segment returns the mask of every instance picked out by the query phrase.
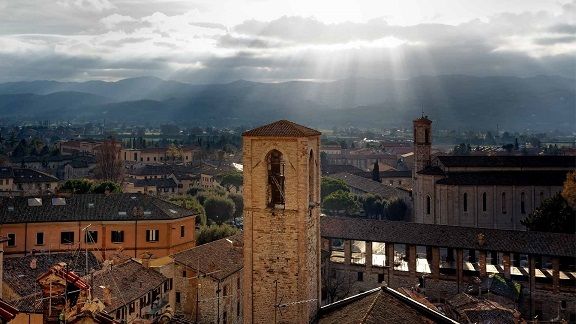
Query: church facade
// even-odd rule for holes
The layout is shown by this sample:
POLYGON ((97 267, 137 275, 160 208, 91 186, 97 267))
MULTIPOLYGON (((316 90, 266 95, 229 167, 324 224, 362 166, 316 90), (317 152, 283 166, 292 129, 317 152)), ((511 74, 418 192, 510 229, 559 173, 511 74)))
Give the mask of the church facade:
POLYGON ((503 229, 525 230, 520 221, 525 218, 546 199, 561 191, 567 172, 576 168, 576 157, 572 156, 438 156, 432 159, 431 152, 432 121, 424 116, 413 121, 414 137, 415 167, 413 171, 414 189, 413 193, 414 205, 414 221, 420 223, 503 229))

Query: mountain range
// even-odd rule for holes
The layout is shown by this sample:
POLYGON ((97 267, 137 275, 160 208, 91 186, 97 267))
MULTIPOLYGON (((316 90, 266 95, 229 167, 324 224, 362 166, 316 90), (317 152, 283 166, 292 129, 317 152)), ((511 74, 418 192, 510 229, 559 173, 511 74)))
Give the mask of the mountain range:
POLYGON ((424 112, 441 128, 454 129, 495 129, 497 124, 501 129, 542 131, 551 130, 574 131, 576 120, 576 80, 557 76, 511 77, 479 77, 463 75, 419 76, 407 80, 353 78, 329 82, 295 81, 276 83, 263 83, 241 80, 230 83, 198 85, 147 77, 126 79, 114 82, 95 81, 79 82, 39 81, 0 83, 0 122, 51 120, 63 120, 80 122, 113 121, 142 124, 178 123, 183 125, 254 126, 277 119, 289 119, 315 127, 351 126, 364 127, 409 127, 410 121, 424 112))

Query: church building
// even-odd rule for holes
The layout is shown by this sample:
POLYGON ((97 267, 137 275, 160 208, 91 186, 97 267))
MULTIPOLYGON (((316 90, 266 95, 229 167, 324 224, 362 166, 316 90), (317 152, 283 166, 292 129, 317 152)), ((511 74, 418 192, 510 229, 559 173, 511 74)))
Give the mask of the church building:
POLYGON ((520 222, 525 218, 546 199, 561 191, 567 172, 576 169, 576 156, 438 156, 433 159, 431 155, 432 137, 432 122, 427 116, 423 116, 413 121, 414 133, 414 149, 415 155, 413 175, 414 185, 413 195, 414 203, 414 222, 422 223, 501 229, 526 230, 520 222))

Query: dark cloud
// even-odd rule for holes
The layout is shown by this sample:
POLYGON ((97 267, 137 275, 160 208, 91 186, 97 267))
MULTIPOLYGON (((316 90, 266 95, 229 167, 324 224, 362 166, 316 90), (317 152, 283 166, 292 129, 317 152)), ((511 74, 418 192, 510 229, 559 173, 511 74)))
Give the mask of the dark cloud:
POLYGON ((568 43, 575 43, 576 41, 576 36, 564 36, 562 37, 548 37, 536 38, 534 41, 535 44, 542 45, 550 45, 568 43))
POLYGON ((251 48, 258 49, 275 48, 284 47, 288 45, 286 42, 277 41, 251 36, 239 36, 228 34, 218 37, 218 46, 226 48, 251 48))
POLYGON ((548 28, 548 32, 549 31, 553 33, 568 34, 576 34, 576 24, 558 24, 548 28))

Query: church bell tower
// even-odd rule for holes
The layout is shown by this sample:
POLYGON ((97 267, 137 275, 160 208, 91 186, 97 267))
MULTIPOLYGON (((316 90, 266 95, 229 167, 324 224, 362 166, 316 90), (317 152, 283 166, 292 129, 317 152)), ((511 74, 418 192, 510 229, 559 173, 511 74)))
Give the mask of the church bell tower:
POLYGON ((320 164, 319 153, 321 132, 284 120, 243 132, 244 214, 244 256, 243 323, 309 323, 315 321, 320 305, 320 164))

